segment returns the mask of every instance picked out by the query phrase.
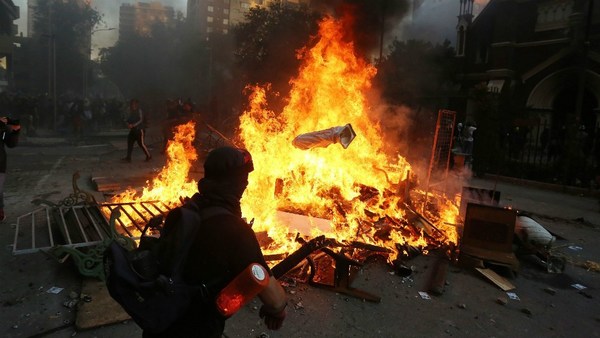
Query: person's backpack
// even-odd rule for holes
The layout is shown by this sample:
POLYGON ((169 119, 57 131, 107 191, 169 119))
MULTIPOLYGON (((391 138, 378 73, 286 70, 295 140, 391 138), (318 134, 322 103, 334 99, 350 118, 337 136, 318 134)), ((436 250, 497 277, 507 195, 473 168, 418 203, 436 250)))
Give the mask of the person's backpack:
POLYGON ((161 224, 162 220, 151 220, 143 231, 138 248, 129 251, 115 241, 110 244, 104 254, 104 265, 107 288, 110 294, 142 329, 150 333, 159 333, 165 330, 183 314, 187 311, 193 297, 199 294, 206 300, 212 299, 215 295, 210 295, 206 285, 190 285, 185 283, 182 276, 185 260, 203 220, 221 214, 229 214, 229 210, 219 207, 209 207, 201 210, 190 200, 183 206, 172 210, 182 213, 174 221, 168 216, 159 238, 144 235, 149 226, 154 226, 153 222, 161 224))

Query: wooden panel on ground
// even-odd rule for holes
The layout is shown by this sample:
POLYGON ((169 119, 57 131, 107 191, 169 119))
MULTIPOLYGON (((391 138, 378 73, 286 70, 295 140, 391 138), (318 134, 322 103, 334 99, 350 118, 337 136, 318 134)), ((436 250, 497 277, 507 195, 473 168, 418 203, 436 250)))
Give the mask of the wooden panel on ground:
POLYGON ((118 323, 130 319, 130 317, 117 302, 113 300, 107 290, 104 282, 97 279, 87 278, 82 281, 82 297, 86 295, 91 297, 91 301, 88 302, 80 301, 78 305, 75 325, 77 329, 83 330, 110 324, 118 323))
POLYGON ((129 187, 142 187, 147 186, 147 182, 152 180, 154 178, 152 173, 143 176, 135 177, 117 177, 113 178, 109 177, 91 177, 92 185, 98 192, 114 192, 125 190, 129 187))
POLYGON ((121 188, 121 184, 108 177, 92 177, 91 180, 94 187, 98 192, 111 191, 120 190, 121 188))
POLYGON ((490 269, 482 268, 476 268, 477 272, 478 271, 487 278, 504 291, 508 291, 517 288, 505 278, 499 275, 494 271, 490 269))

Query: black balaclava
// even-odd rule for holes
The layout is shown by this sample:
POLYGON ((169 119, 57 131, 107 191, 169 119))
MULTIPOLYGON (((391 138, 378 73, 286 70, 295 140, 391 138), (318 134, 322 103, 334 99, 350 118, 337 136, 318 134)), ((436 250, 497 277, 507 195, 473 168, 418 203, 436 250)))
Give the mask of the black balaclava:
POLYGON ((207 156, 204 165, 204 177, 198 183, 198 188, 202 202, 213 205, 220 205, 229 209, 239 216, 241 216, 240 199, 248 184, 248 174, 254 170, 251 154, 248 151, 238 148, 226 146, 212 150, 207 156))

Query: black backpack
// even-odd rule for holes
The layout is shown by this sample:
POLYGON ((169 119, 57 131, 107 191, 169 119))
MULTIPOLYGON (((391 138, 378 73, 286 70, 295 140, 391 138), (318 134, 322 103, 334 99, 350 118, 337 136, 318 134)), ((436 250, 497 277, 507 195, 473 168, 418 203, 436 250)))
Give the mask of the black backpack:
POLYGON ((139 246, 131 251, 127 250, 114 239, 104 253, 104 265, 107 288, 110 294, 142 329, 150 333, 159 333, 165 330, 187 311, 193 297, 201 296, 203 300, 213 301, 214 297, 205 284, 195 285, 186 284, 182 277, 185 260, 203 220, 221 214, 231 214, 226 208, 214 207, 199 209, 190 199, 186 204, 171 211, 179 210, 181 216, 173 221, 168 216, 159 237, 145 236, 148 228, 162 223, 162 217, 149 221, 142 234, 139 246))

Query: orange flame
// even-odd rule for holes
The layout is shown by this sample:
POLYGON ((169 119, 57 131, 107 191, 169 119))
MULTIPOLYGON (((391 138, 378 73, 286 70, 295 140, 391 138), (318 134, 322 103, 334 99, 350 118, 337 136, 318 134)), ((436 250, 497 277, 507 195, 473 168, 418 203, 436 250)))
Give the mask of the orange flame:
MULTIPOLYGON (((267 253, 293 252, 299 244, 294 241, 295 233, 281 220, 281 211, 310 216, 303 219, 309 236, 325 235, 343 242, 357 241, 389 248, 395 253, 398 245, 407 245, 425 250, 428 243, 422 230, 406 231, 406 213, 398 184, 407 179, 412 166, 399 154, 385 154, 382 134, 378 122, 369 116, 370 109, 366 94, 371 90, 371 81, 377 72, 374 67, 355 55, 353 42, 343 42, 343 26, 330 16, 320 23, 319 38, 311 49, 302 51, 303 64, 297 78, 293 79, 288 103, 280 114, 268 109, 267 94, 271 86, 247 86, 250 91, 248 108, 240 118, 240 139, 253 156, 255 171, 250 174, 248 187, 241 201, 244 217, 255 220, 254 230, 267 232, 273 241, 268 248, 262 248, 267 253), (303 151, 292 146, 292 141, 297 135, 343 125, 352 124, 357 136, 347 149, 338 144, 303 151), (385 236, 379 235, 385 222, 391 223, 394 231, 385 231, 385 236)), ((194 137, 194 122, 177 127, 174 140, 168 143, 168 163, 140 196, 132 188, 114 198, 113 202, 159 200, 172 205, 178 204, 181 196, 190 196, 197 191, 196 182, 187 178, 191 165, 198 157, 192 143, 194 137)), ((455 228, 444 224, 453 224, 459 211, 451 201, 440 206, 439 227, 448 242, 458 243, 455 228)))
POLYGON ((376 69, 355 55, 353 42, 343 42, 343 26, 330 16, 320 23, 319 39, 313 48, 303 53, 303 64, 297 77, 291 81, 292 88, 287 105, 279 115, 268 109, 266 98, 269 87, 253 86, 248 108, 240 118, 241 140, 254 157, 255 171, 250 176, 248 188, 242 200, 242 210, 247 217, 256 219, 255 230, 266 230, 271 238, 275 239, 274 251, 289 243, 289 230, 278 222, 276 210, 290 210, 316 217, 330 219, 333 224, 330 229, 311 227, 311 235, 325 234, 341 241, 362 241, 371 244, 389 246, 394 243, 405 243, 422 248, 426 243, 423 237, 407 238, 394 233, 389 244, 373 237, 374 227, 366 228, 360 225, 365 221, 375 223, 386 217, 401 219, 405 216, 395 185, 406 179, 411 166, 401 155, 387 156, 383 151, 383 142, 379 122, 370 118, 367 97, 376 69), (299 134, 341 126, 351 123, 358 136, 346 150, 339 144, 307 150, 295 149, 291 141, 299 134), (276 196, 274 192, 278 181, 283 183, 282 193, 276 196), (367 199, 364 194, 367 187, 374 188, 367 199))

